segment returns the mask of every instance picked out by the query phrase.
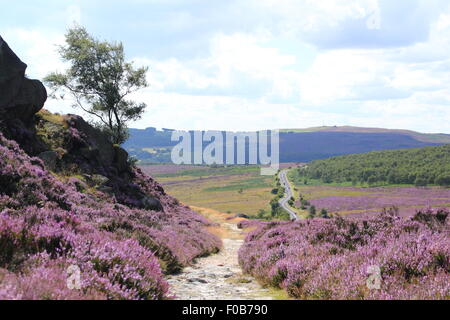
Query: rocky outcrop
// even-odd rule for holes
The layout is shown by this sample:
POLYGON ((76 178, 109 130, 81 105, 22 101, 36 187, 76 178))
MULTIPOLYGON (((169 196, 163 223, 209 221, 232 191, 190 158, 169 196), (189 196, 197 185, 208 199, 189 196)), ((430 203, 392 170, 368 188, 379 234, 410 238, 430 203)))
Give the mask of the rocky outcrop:
POLYGON ((100 166, 109 167, 113 165, 115 155, 115 151, 113 146, 106 135, 105 135, 99 130, 93 127, 78 115, 69 114, 63 116, 63 119, 75 135, 80 134, 79 138, 80 146, 75 146, 79 151, 81 156, 85 157, 92 166, 100 166))
POLYGON ((36 112, 42 109, 47 98, 47 93, 45 88, 40 81, 27 79, 25 76, 27 65, 21 61, 4 40, 0 37, 0 119, 7 120, 20 119, 26 123, 30 121, 36 112))
POLYGON ((45 90, 40 82, 28 80, 24 76, 26 67, 0 38, 0 268, 0 300, 19 299, 29 300, 50 299, 78 300, 83 299, 155 299, 170 298, 162 272, 173 273, 192 263, 195 259, 218 251, 221 246, 220 239, 204 230, 212 225, 205 219, 165 193, 159 184, 130 163, 126 151, 110 142, 107 135, 90 125, 80 117, 72 115, 62 116, 41 109, 46 97, 45 90), (83 268, 84 281, 79 291, 67 288, 67 270, 75 265, 83 268))
POLYGON ((40 153, 38 156, 44 163, 47 169, 51 171, 55 171, 56 169, 56 165, 58 158, 58 153, 52 150, 51 150, 40 153))
POLYGON ((80 116, 71 114, 65 115, 56 115, 42 109, 47 98, 47 94, 45 88, 40 81, 26 79, 25 72, 27 67, 0 37, 0 130, 7 138, 15 140, 29 155, 39 157, 45 165, 46 169, 56 174, 81 176, 84 183, 91 188, 114 197, 121 203, 131 207, 157 211, 164 211, 160 198, 160 194, 164 194, 164 190, 156 184, 153 190, 143 190, 136 182, 136 174, 135 170, 128 160, 128 154, 121 146, 113 145, 107 135, 87 122, 80 116))
POLYGON ((140 207, 147 210, 162 211, 163 209, 161 202, 157 199, 153 197, 146 196, 142 196, 144 197, 140 199, 140 207))

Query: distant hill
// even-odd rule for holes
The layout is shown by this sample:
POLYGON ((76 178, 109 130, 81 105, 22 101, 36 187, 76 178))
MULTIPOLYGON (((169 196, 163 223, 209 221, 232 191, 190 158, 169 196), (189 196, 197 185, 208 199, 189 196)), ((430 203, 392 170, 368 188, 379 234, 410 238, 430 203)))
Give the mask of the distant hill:
POLYGON ((402 135, 406 135, 412 137, 416 140, 423 142, 430 143, 446 144, 450 144, 450 134, 444 134, 440 133, 430 134, 420 133, 415 131, 400 129, 394 129, 372 128, 359 127, 349 126, 323 126, 321 127, 315 127, 303 129, 283 129, 279 131, 284 132, 293 132, 297 133, 306 132, 333 132, 374 133, 397 133, 402 135))
POLYGON ((309 163, 306 167, 298 169, 297 176, 312 179, 318 179, 325 183, 341 183, 345 182, 376 184, 414 184, 417 186, 425 186, 431 184, 443 186, 450 186, 450 145, 444 145, 435 147, 427 147, 415 149, 392 150, 372 152, 364 154, 347 155, 324 160, 320 160, 309 163))
MULTIPOLYGON (((397 130, 374 128, 346 127, 321 127, 302 129, 286 129, 280 130, 280 162, 308 162, 342 155, 364 153, 374 151, 413 148, 450 144, 450 134, 426 134, 405 130, 397 130)), ((176 143, 171 141, 171 134, 173 130, 167 129, 160 131, 153 128, 145 129, 130 129, 130 139, 122 146, 133 156, 144 163, 159 163, 170 162, 170 150, 176 143)))

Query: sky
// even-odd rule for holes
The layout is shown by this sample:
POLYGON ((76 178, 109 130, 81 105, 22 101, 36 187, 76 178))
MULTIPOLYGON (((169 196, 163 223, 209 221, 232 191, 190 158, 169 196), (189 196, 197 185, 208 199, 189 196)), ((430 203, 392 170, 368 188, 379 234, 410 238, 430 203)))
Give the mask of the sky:
MULTIPOLYGON (((67 66, 58 58, 57 45, 63 44, 66 30, 75 24, 83 25, 92 35, 102 40, 123 42, 127 59, 139 66, 149 66, 148 78, 150 86, 132 96, 136 101, 147 103, 148 107, 142 119, 130 125, 137 128, 148 127, 205 130, 251 130, 343 125, 407 129, 432 133, 450 133, 450 2, 446 0, 163 0, 94 1, 88 0, 72 0, 8 1, 0 0, 3 9, 0 13, 0 35, 28 66, 27 75, 40 80, 51 71, 63 71, 67 66)), ((49 100, 44 108, 61 113, 82 113, 71 107, 71 101, 49 100)))

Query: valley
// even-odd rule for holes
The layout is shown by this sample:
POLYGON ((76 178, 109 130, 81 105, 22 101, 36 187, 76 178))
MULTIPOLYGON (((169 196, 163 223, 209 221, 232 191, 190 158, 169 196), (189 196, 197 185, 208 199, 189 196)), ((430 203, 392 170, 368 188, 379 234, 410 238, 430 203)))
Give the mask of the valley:
POLYGON ((164 187, 166 191, 176 197, 185 204, 217 210, 222 212, 241 213, 251 216, 256 216, 259 210, 270 210, 269 203, 272 197, 270 192, 273 187, 273 177, 261 176, 259 167, 255 166, 236 166, 218 168, 206 167, 186 167, 182 166, 177 169, 175 165, 162 165, 140 166, 146 173, 156 178, 164 187))
POLYGON ((379 187, 355 186, 304 179, 298 173, 311 165, 298 167, 294 164, 285 164, 276 177, 257 177, 256 167, 187 167, 173 168, 168 165, 144 166, 145 172, 153 171, 163 183, 164 187, 177 195, 180 200, 215 224, 207 229, 222 239, 223 247, 220 253, 198 259, 179 274, 169 276, 168 281, 176 299, 203 300, 243 299, 247 300, 282 299, 410 299, 413 293, 424 299, 445 299, 448 295, 445 266, 438 257, 447 256, 449 242, 446 221, 450 204, 450 189, 441 187, 387 186, 379 187), (273 199, 273 188, 277 179, 285 193, 278 202, 294 222, 279 221, 276 217, 268 220, 258 220, 257 210, 268 210, 273 199), (383 292, 378 292, 365 288, 366 268, 368 261, 393 268, 393 274, 383 273, 383 292), (426 242, 419 253, 414 250, 418 238, 426 242), (195 206, 192 202, 222 208, 222 212, 206 207, 195 206), (341 279, 355 276, 349 288, 341 279), (217 183, 220 187, 211 190, 211 183, 217 183), (399 250, 406 253, 400 257, 394 253, 399 250), (239 198, 242 193, 246 194, 245 203, 239 198), (337 274, 337 278, 329 277, 329 272, 337 274), (328 290, 330 282, 336 282, 335 286, 328 290), (249 197, 250 192, 260 197, 249 197), (410 283, 408 277, 414 277, 414 281, 410 283), (395 289, 402 283, 402 290, 395 289), (367 255, 366 249, 374 254, 367 255), (217 201, 219 195, 224 201, 217 201), (248 213, 248 219, 241 213, 248 213))
MULTIPOLYGON (((280 199, 280 204, 294 219, 294 214, 302 219, 308 216, 310 207, 314 206, 318 215, 323 208, 330 214, 338 214, 343 216, 366 217, 380 213, 384 208, 397 207, 401 216, 412 216, 417 210, 429 207, 433 208, 450 207, 450 189, 436 186, 418 187, 411 185, 354 186, 350 183, 325 183, 316 179, 306 178, 300 175, 296 163, 283 164, 280 173, 280 180, 284 177, 283 183, 289 183, 291 193, 280 199), (308 204, 302 205, 300 198, 301 196, 308 204), (292 196, 294 200, 292 204, 288 203, 292 196)), ((140 166, 144 171, 158 180, 170 194, 172 194, 185 204, 236 214, 243 214, 251 218, 257 218, 262 209, 268 214, 271 210, 272 191, 275 184, 274 177, 260 176, 258 166, 240 166, 218 167, 196 166, 179 166, 166 164, 162 165, 140 166)))

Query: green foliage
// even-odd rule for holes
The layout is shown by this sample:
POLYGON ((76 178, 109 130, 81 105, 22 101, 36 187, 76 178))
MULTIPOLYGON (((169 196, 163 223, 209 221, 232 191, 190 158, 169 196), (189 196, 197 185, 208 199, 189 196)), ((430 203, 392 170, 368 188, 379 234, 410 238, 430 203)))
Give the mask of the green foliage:
POLYGON ((428 182, 426 177, 416 177, 415 184, 415 186, 420 187, 424 187, 428 185, 428 182))
POLYGON ((271 210, 272 211, 267 211, 263 209, 259 210, 258 214, 255 217, 256 219, 261 220, 269 220, 267 221, 274 220, 286 220, 286 221, 290 220, 290 216, 289 215, 284 209, 279 206, 276 206, 276 208, 271 210))
POLYGON ((306 207, 310 205, 309 201, 305 199, 302 198, 301 200, 301 204, 306 207))
POLYGON ((316 208, 315 206, 311 206, 310 208, 309 206, 309 211, 308 218, 311 219, 315 218, 317 214, 316 208))
POLYGON ((409 149, 382 151, 373 152, 365 154, 350 155, 335 157, 329 159, 311 162, 308 166, 297 169, 295 173, 295 180, 300 181, 308 179, 325 183, 332 183, 357 185, 357 184, 374 186, 374 185, 397 184, 414 184, 418 186, 425 186, 430 184, 434 184, 442 186, 450 186, 450 145, 443 145, 445 146, 428 147, 417 149, 409 149))
POLYGON ((270 203, 270 204, 272 211, 273 212, 280 207, 279 202, 280 198, 276 197, 277 198, 272 199, 270 203))
POLYGON ((288 212, 281 207, 279 206, 276 210, 272 212, 272 216, 274 219, 286 221, 290 221, 291 219, 291 218, 288 212))
POLYGON ((322 209, 320 213, 320 215, 322 218, 326 218, 327 219, 331 217, 328 215, 328 211, 326 209, 322 209))
MULTIPOLYGON (((267 213, 261 214, 264 220, 265 219, 270 220, 274 219, 283 220, 290 220, 290 216, 289 213, 280 206, 279 201, 283 198, 285 193, 285 189, 281 184, 279 179, 277 175, 275 178, 275 188, 272 189, 271 193, 276 195, 275 196, 270 202, 271 211, 270 212, 270 217, 267 217, 267 213)), ((289 200, 291 204, 291 200, 293 205, 293 202, 291 198, 290 200, 289 200)))
POLYGON ((435 181, 436 184, 443 186, 450 186, 450 173, 443 173, 437 177, 435 181))
POLYGON ((58 92, 60 98, 64 98, 65 94, 69 93, 75 100, 75 105, 95 118, 94 123, 111 137, 111 143, 122 144, 128 137, 127 123, 140 118, 146 107, 145 103, 138 103, 125 99, 130 94, 142 88, 147 87, 146 77, 147 67, 134 68, 132 63, 125 62, 124 49, 122 43, 112 43, 95 39, 82 27, 74 27, 67 32, 65 46, 60 46, 59 51, 62 59, 70 64, 70 68, 64 73, 55 72, 48 75, 43 81, 53 90, 52 96, 56 98, 58 92))
POLYGON ((266 219, 268 216, 267 212, 265 211, 267 210, 261 209, 258 211, 257 218, 260 219, 266 219))

